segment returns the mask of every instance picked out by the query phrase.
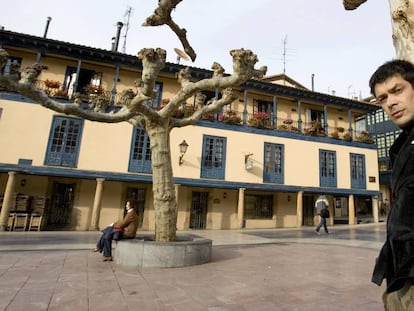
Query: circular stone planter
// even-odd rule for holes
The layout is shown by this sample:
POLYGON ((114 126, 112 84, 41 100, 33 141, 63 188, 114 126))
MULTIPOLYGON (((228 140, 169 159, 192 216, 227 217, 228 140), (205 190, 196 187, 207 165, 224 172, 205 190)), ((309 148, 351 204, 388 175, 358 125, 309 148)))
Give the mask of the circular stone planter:
POLYGON ((177 240, 172 242, 156 242, 152 239, 154 235, 140 235, 133 239, 129 239, 121 240, 116 243, 114 260, 117 265, 129 267, 142 268, 167 268, 182 267, 203 264, 211 261, 212 253, 212 240, 189 235, 183 236, 177 236, 177 240))

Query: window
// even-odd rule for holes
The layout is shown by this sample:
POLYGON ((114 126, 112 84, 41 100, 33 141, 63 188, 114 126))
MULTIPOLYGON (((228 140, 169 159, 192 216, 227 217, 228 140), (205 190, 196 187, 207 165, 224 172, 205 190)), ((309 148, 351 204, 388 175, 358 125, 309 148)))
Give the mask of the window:
POLYGON ((129 171, 132 172, 148 173, 152 173, 151 153, 150 140, 146 132, 141 128, 135 127, 133 131, 132 143, 132 147, 129 164, 129 171))
POLYGON ((351 164, 350 162, 351 172, 351 188, 360 188, 365 189, 366 187, 366 183, 365 162, 365 156, 360 154, 350 154, 350 158, 351 164))
POLYGON ((68 66, 66 69, 65 78, 64 78, 62 90, 66 90, 71 97, 74 93, 78 92, 82 94, 86 93, 85 86, 92 86, 97 87, 101 86, 102 73, 98 73, 92 70, 82 69, 79 70, 79 77, 77 74, 77 68, 68 66))
POLYGON ((378 157, 381 158, 387 157, 388 153, 387 152, 386 142, 385 135, 383 134, 378 134, 376 138, 377 147, 378 153, 378 157))
POLYGON ((253 107, 253 112, 262 112, 267 113, 270 115, 272 114, 273 110, 273 102, 269 101, 259 100, 254 100, 253 107))
POLYGON ((162 95, 163 84, 159 82, 155 82, 155 84, 154 89, 156 93, 156 96, 153 100, 149 100, 147 105, 155 109, 159 107, 161 105, 162 95))
POLYGON ((269 118, 265 123, 264 126, 272 126, 273 122, 273 102, 269 101, 259 100, 254 100, 253 105, 253 115, 257 113, 264 113, 268 114, 269 118))
POLYGON ((324 112, 310 109, 306 109, 306 118, 305 127, 307 127, 311 126, 313 120, 314 121, 318 121, 321 125, 323 129, 325 127, 325 123, 324 112))
POLYGON ((386 172, 390 170, 391 170, 391 164, 389 160, 388 159, 384 159, 384 160, 379 161, 378 166, 379 164, 379 171, 382 172, 386 172))
POLYGON ((337 185, 336 166, 336 151, 322 150, 323 149, 319 150, 320 180, 320 186, 331 187, 336 187, 337 185))
POLYGON ((355 129, 356 135, 360 136, 362 131, 367 131, 366 124, 367 123, 365 117, 360 117, 355 119, 355 129))
POLYGON ((203 138, 203 144, 201 168, 201 177, 205 178, 224 179, 225 171, 225 158, 226 142, 226 138, 220 137, 209 136, 205 135, 203 138))
POLYGON ((275 144, 265 143, 264 148, 264 165, 263 178, 264 182, 283 183, 283 145, 275 144))
POLYGON ((16 69, 20 68, 22 62, 22 58, 21 57, 17 57, 9 56, 9 57, 6 62, 6 64, 1 68, 1 73, 6 76, 10 74, 13 70, 18 70, 16 69), (12 68, 13 66, 17 68, 12 68))
POLYGON ((49 138, 45 162, 46 165, 51 165, 72 167, 76 167, 80 145, 83 126, 84 121, 82 119, 70 118, 55 116, 52 122, 52 126, 49 138))
POLYGON ((273 215, 273 196, 269 195, 246 195, 245 198, 244 219, 272 219, 273 215))

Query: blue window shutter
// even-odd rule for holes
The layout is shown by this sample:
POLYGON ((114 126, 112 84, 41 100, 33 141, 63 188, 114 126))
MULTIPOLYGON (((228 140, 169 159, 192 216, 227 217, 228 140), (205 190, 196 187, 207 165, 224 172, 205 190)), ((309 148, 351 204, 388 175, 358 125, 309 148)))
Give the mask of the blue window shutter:
POLYGON ((132 172, 148 173, 152 173, 152 166, 151 155, 150 140, 147 134, 143 129, 138 127, 134 127, 133 132, 131 146, 130 158, 129 163, 129 171, 132 172))
POLYGON ((350 158, 351 164, 350 162, 351 174, 351 188, 360 189, 366 189, 366 176, 365 159, 365 155, 359 154, 350 154, 350 158))
POLYGON ((46 155, 45 164, 48 165, 64 166, 69 167, 76 167, 79 153, 80 144, 84 121, 83 119, 70 118, 55 116, 53 119, 46 155))
POLYGON ((283 173, 284 169, 284 150, 283 145, 266 143, 264 145, 264 156, 263 181, 273 183, 284 183, 284 177, 283 173))
POLYGON ((204 135, 203 138, 202 159, 201 162, 201 178, 224 179, 225 177, 225 169, 226 147, 226 138, 213 136, 204 135))
POLYGON ((319 150, 320 184, 321 187, 337 187, 337 177, 336 156, 336 151, 324 150, 319 150))

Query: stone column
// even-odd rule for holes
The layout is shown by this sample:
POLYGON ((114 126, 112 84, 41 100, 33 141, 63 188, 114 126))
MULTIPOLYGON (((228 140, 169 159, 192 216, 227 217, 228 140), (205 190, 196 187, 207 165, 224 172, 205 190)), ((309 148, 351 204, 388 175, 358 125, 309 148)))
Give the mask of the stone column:
POLYGON ((98 226, 101 207, 102 196, 103 190, 103 186, 105 179, 101 178, 97 178, 96 180, 97 182, 94 200, 93 207, 91 222, 91 224, 89 228, 90 231, 97 231, 99 230, 99 226, 98 226))
POLYGON ((245 188, 239 188, 239 193, 238 206, 237 215, 238 223, 238 227, 239 229, 243 228, 244 212, 244 198, 245 188))
POLYGON ((303 196, 304 192, 303 191, 299 191, 297 194, 297 219, 296 226, 297 228, 301 228, 303 223, 303 196))
POLYGON ((181 185, 179 184, 175 184, 175 193, 176 201, 175 212, 175 216, 176 220, 175 221, 177 228, 178 231, 178 210, 179 210, 178 206, 179 200, 179 196, 181 185))
POLYGON ((9 172, 8 175, 8 179, 5 190, 2 207, 0 215, 0 231, 6 231, 10 212, 13 202, 13 195, 15 191, 16 172, 9 172))
POLYGON ((372 199, 372 205, 373 219, 374 223, 379 223, 379 212, 378 207, 379 209, 378 200, 378 196, 373 196, 372 199))
POLYGON ((352 225, 356 224, 355 210, 354 201, 354 195, 352 194, 350 194, 348 198, 348 212, 349 224, 352 225))

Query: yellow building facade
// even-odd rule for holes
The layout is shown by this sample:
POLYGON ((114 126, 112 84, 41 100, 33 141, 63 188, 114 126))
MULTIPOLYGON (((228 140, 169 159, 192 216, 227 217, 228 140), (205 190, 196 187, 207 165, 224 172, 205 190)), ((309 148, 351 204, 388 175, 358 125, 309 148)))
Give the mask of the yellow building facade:
MULTIPOLYGON (((376 108, 369 103, 313 92, 291 81, 285 86, 279 74, 276 79, 250 80, 236 90, 238 98, 220 113, 206 117, 195 125, 173 129, 170 136, 173 170, 178 209, 177 230, 199 229, 280 228, 313 226, 320 220, 313 205, 317 196, 324 193, 329 199, 331 215, 330 223, 357 223, 361 221, 378 221, 378 196, 379 192, 377 150, 370 137, 365 115, 376 108), (184 141, 189 145, 184 155, 180 153, 179 146, 184 141)), ((54 112, 30 101, 21 95, 0 90, 0 192, 2 208, 0 215, 0 230, 97 230, 122 217, 125 199, 134 198, 139 202, 140 230, 155 230, 154 211, 152 204, 151 161, 148 136, 142 130, 127 123, 98 123, 54 112)), ((0 45, 10 54, 9 63, 2 68, 2 74, 13 74, 12 65, 15 61, 23 68, 37 61, 44 66, 38 85, 52 97, 63 103, 73 100, 74 93, 80 93, 84 109, 97 109, 99 105, 88 100, 97 94, 105 100, 101 108, 110 113, 118 110, 117 99, 122 91, 131 87, 139 76, 142 68, 138 57, 0 30, 0 45)), ((157 98, 147 104, 157 109, 180 88, 175 75, 184 65, 167 63, 157 80, 157 98)), ((198 68, 190 68, 195 80, 211 77, 213 72, 198 68)), ((177 114, 178 118, 197 108, 195 100, 185 103, 177 114)), ((207 100, 219 93, 205 92, 207 100)))

